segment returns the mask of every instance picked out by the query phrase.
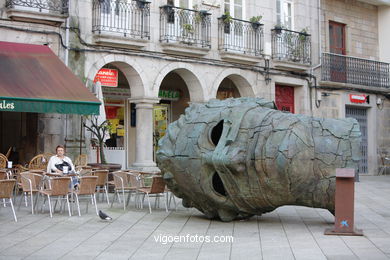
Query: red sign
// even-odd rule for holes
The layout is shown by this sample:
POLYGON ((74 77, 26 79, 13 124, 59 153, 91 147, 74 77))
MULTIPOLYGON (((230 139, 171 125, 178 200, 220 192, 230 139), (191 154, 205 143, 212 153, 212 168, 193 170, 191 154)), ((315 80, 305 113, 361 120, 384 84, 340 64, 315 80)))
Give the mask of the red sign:
POLYGON ((349 94, 350 100, 353 103, 365 103, 366 101, 366 97, 367 97, 366 95, 358 94, 349 94))
POLYGON ((100 82, 102 86, 113 87, 117 87, 118 85, 118 70, 114 69, 111 69, 103 68, 99 70, 95 77, 94 82, 100 81, 100 82))

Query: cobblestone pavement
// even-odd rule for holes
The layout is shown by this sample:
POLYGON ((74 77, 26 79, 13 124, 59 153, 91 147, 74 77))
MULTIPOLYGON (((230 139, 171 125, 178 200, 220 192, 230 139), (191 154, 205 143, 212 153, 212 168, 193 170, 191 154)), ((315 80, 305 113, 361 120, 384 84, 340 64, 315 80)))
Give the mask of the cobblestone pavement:
POLYGON ((361 176, 360 182, 356 184, 355 225, 363 230, 365 237, 325 236, 323 233, 325 229, 332 226, 333 217, 327 210, 290 206, 282 207, 273 212, 244 221, 236 221, 228 223, 207 219, 195 209, 186 209, 181 206, 167 213, 163 208, 154 209, 151 215, 148 210, 146 201, 144 209, 135 209, 132 203, 125 212, 118 202, 111 209, 105 202, 99 202, 98 207, 114 218, 108 222, 100 220, 94 213, 93 205, 89 205, 89 213, 85 213, 86 202, 82 202, 82 216, 68 217, 67 211, 55 213, 51 220, 48 212, 33 214, 23 205, 17 210, 18 222, 14 223, 9 206, 5 208, 0 202, 0 259, 145 259, 284 259, 390 259, 390 176, 361 176), (233 241, 208 243, 206 239, 228 240, 229 236, 233 236, 233 241))

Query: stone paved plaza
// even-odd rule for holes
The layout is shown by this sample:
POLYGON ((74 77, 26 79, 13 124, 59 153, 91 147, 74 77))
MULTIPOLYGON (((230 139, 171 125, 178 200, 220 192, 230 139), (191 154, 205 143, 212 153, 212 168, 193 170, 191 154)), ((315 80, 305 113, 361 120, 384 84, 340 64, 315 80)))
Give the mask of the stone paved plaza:
POLYGON ((291 206, 282 207, 271 213, 255 217, 245 221, 236 221, 229 223, 206 219, 201 213, 194 209, 186 209, 181 206, 167 214, 163 208, 155 209, 150 215, 146 203, 144 209, 136 209, 131 204, 125 212, 117 202, 112 209, 105 202, 99 202, 97 206, 114 218, 109 222, 101 221, 94 213, 92 204, 89 208, 89 213, 85 213, 85 201, 81 217, 76 216, 68 217, 66 211, 62 213, 56 212, 51 220, 48 212, 32 215, 28 208, 23 206, 17 211, 18 223, 13 222, 10 208, 0 207, 0 259, 151 259, 311 259, 390 259, 390 176, 362 176, 356 186, 355 225, 363 230, 365 237, 327 236, 323 235, 324 229, 332 226, 333 216, 325 210, 291 206), (233 242, 216 243, 198 242, 170 242, 164 243, 155 239, 175 235, 184 237, 207 236, 211 237, 229 235, 233 236, 233 242))

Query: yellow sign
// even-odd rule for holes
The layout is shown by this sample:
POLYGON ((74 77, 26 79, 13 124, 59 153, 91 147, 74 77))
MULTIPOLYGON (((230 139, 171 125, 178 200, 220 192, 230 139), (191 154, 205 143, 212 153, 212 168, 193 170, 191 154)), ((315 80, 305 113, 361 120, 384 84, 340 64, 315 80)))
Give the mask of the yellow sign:
POLYGON ((111 119, 107 120, 110 122, 110 133, 113 134, 117 132, 117 128, 119 124, 119 119, 111 119))
POLYGON ((156 105, 153 110, 154 118, 154 133, 156 140, 156 144, 160 138, 164 136, 167 128, 168 122, 168 107, 163 105, 156 105))
POLYGON ((125 132, 125 129, 121 128, 117 128, 117 136, 124 136, 125 132))

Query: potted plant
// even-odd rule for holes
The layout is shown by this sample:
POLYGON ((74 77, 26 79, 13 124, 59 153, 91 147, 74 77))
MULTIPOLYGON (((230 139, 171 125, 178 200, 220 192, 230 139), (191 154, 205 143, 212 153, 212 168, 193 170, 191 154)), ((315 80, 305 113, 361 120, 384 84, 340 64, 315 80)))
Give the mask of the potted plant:
POLYGON ((183 24, 182 28, 183 26, 183 30, 184 34, 186 37, 188 34, 192 34, 194 32, 194 28, 192 24, 185 23, 187 24, 183 24))
POLYGON ((197 11, 195 17, 195 21, 196 23, 200 23, 209 13, 208 14, 207 10, 199 10, 201 11, 197 11))
POLYGON ((307 38, 307 36, 309 36, 308 32, 308 28, 306 28, 308 27, 304 28, 300 31, 299 36, 300 43, 301 42, 305 42, 307 38))
POLYGON ((162 7, 167 17, 167 22, 170 23, 174 23, 174 18, 175 20, 174 16, 175 12, 173 9, 173 5, 167 4, 162 7))
POLYGON ((257 30, 260 26, 261 24, 260 22, 262 18, 262 16, 253 16, 248 20, 251 22, 253 29, 257 30))
POLYGON ((230 33, 230 23, 231 23, 233 19, 229 12, 225 12, 221 17, 222 20, 224 24, 224 33, 230 33))
POLYGON ((229 12, 225 12, 221 17, 223 21, 225 24, 229 24, 232 20, 233 19, 229 12))
POLYGON ((110 128, 110 125, 108 120, 106 120, 101 123, 98 122, 98 116, 92 116, 89 121, 90 121, 89 124, 84 123, 83 126, 96 137, 96 140, 92 139, 92 143, 96 141, 96 146, 97 144, 99 148, 100 158, 100 162, 103 164, 107 164, 106 159, 104 153, 104 141, 106 134, 110 128))
POLYGON ((146 3, 149 3, 147 1, 139 0, 137 0, 137 5, 139 9, 143 9, 144 8, 146 3))
POLYGON ((279 24, 278 24, 274 26, 274 30, 276 34, 281 34, 282 30, 283 30, 283 26, 279 24))

